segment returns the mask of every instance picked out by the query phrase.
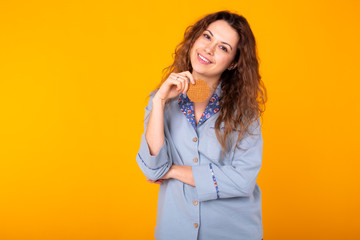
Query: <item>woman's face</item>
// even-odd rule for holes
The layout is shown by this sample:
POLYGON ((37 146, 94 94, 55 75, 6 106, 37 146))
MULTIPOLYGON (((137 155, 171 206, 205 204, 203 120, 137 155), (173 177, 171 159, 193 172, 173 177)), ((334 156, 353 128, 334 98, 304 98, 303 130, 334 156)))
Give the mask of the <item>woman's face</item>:
POLYGON ((190 52, 190 58, 193 70, 193 74, 195 78, 215 78, 219 79, 221 75, 230 65, 233 61, 236 54, 238 41, 239 41, 239 36, 235 30, 224 20, 217 20, 209 25, 207 29, 202 34, 195 42, 190 52))

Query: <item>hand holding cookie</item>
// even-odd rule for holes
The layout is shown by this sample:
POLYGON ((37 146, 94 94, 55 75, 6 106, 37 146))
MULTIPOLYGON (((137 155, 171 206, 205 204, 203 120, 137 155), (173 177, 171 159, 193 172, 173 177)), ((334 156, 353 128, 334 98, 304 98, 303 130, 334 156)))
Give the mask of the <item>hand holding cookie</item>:
POLYGON ((181 93, 185 94, 188 90, 189 89, 189 85, 195 84, 192 74, 188 71, 184 72, 178 73, 171 73, 169 76, 161 86, 157 93, 156 92, 156 97, 163 101, 165 101, 168 99, 173 98, 177 96, 181 93))

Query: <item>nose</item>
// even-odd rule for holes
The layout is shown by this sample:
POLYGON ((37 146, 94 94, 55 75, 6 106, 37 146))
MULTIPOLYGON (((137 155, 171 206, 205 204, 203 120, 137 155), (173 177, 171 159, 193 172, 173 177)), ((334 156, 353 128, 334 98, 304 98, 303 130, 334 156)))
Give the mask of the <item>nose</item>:
POLYGON ((211 55, 213 55, 215 50, 215 43, 208 43, 205 48, 205 52, 211 55))

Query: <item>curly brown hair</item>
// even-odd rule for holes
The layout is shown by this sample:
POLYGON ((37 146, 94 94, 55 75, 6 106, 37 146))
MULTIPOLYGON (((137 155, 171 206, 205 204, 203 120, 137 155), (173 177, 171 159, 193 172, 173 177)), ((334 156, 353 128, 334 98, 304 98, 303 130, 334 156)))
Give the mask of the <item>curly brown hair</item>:
POLYGON ((159 86, 167 79, 172 72, 192 71, 192 67, 190 59, 190 52, 195 42, 213 21, 224 20, 237 32, 240 38, 238 43, 237 50, 233 63, 237 63, 236 68, 231 70, 225 70, 221 76, 220 81, 222 92, 222 96, 220 96, 220 107, 219 115, 215 123, 215 129, 217 138, 223 149, 223 154, 229 150, 232 144, 230 136, 236 129, 238 135, 236 143, 236 147, 240 149, 238 145, 246 133, 252 135, 249 128, 253 122, 258 120, 262 116, 265 109, 265 103, 267 99, 266 89, 259 73, 259 65, 255 38, 247 21, 243 16, 227 11, 222 11, 210 14, 197 21, 194 25, 188 27, 185 32, 183 41, 176 47, 174 55, 174 62, 168 67, 164 69, 163 78, 159 86), (223 133, 221 133, 220 128, 221 123, 224 123, 223 133))

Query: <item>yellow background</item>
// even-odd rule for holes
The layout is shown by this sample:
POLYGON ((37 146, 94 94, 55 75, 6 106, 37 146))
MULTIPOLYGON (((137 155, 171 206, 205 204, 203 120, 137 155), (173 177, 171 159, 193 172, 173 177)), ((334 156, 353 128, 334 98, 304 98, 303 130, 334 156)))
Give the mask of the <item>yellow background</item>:
POLYGON ((143 127, 144 109, 147 103, 146 95, 159 83, 162 69, 170 64, 175 47, 182 38, 185 28, 207 13, 227 9, 243 14, 248 20, 257 40, 260 59, 260 71, 267 88, 269 99, 263 122, 264 151, 262 168, 257 181, 262 191, 264 240, 299 239, 359 239, 360 190, 359 171, 359 84, 360 1, 316 1, 312 0, 294 1, 223 1, 215 0, 199 1, 189 0, 177 1, 14 1, 0 0, 0 240, 31 239, 41 240, 70 239, 83 240, 153 239, 155 223, 158 185, 147 183, 135 160, 143 127))

